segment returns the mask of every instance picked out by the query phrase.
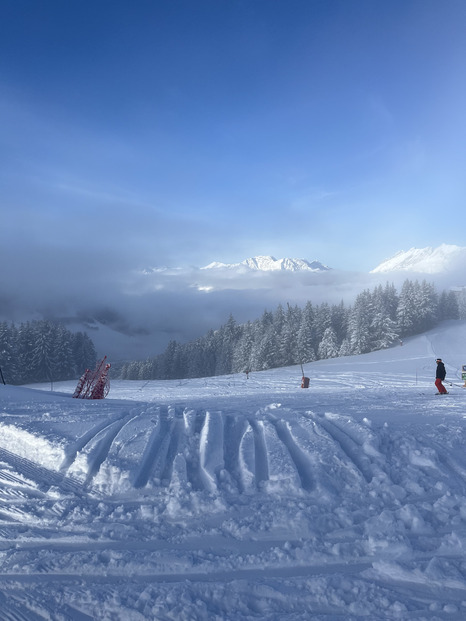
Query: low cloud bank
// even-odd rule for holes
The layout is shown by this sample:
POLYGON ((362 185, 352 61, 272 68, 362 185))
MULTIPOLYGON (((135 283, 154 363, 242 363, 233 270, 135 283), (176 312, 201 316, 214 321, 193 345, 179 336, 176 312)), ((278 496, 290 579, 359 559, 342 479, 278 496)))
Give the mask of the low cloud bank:
POLYGON ((326 272, 255 272, 239 274, 230 270, 172 269, 163 269, 129 272, 122 277, 103 278, 98 274, 71 281, 57 273, 41 278, 32 279, 21 287, 13 282, 4 287, 0 303, 0 319, 17 322, 41 318, 63 320, 72 330, 85 330, 94 341, 99 352, 120 359, 142 359, 162 352, 170 340, 185 342, 201 336, 225 323, 231 313, 238 323, 256 319, 267 309, 272 310, 279 304, 303 305, 308 301, 318 304, 323 302, 352 304, 357 294, 365 289, 389 282, 400 288, 406 278, 433 281, 439 289, 463 285, 463 270, 439 275, 400 272, 389 274, 369 274, 331 270, 326 272))

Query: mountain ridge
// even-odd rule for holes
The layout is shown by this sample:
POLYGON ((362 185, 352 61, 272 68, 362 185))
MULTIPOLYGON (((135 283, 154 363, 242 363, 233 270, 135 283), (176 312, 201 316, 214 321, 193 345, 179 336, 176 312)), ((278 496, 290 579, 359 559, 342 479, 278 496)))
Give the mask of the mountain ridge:
POLYGON ((325 271, 332 269, 316 260, 311 262, 305 259, 299 258, 286 258, 277 259, 271 255, 260 255, 254 257, 248 258, 238 263, 229 264, 220 262, 213 262, 208 265, 201 268, 202 270, 217 269, 221 269, 245 271, 262 271, 266 272, 273 271, 289 271, 293 272, 300 271, 310 271, 314 272, 325 271))
POLYGON ((441 244, 439 247, 411 248, 407 251, 401 250, 391 257, 386 259, 370 272, 372 274, 405 271, 412 272, 434 274, 448 271, 453 266, 461 261, 466 263, 466 247, 462 247, 450 244, 441 244))

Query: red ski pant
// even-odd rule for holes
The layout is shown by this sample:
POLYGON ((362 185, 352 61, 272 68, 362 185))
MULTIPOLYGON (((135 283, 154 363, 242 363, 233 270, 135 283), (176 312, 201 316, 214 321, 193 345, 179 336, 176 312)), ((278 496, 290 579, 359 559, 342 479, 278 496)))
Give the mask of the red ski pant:
POLYGON ((435 380, 435 384, 439 392, 445 394, 443 393, 447 393, 447 391, 445 387, 443 386, 442 381, 439 377, 435 380))

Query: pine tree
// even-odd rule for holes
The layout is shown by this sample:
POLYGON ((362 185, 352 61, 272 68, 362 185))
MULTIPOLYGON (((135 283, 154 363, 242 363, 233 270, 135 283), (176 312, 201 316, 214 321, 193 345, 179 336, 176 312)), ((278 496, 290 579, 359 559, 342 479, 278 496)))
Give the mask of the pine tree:
POLYGON ((254 348, 253 327, 252 323, 249 321, 244 325, 242 326, 241 335, 238 341, 233 354, 233 372, 237 373, 240 372, 244 372, 252 368, 251 360, 252 354, 254 348))
POLYGON ((459 319, 463 320, 466 319, 466 287, 462 287, 460 291, 457 292, 458 310, 459 315, 459 319))
POLYGON ((74 376, 79 377, 84 373, 86 369, 94 369, 97 361, 97 354, 93 342, 87 334, 82 332, 79 332, 72 334, 70 343, 74 368, 74 376))
POLYGON ((210 330, 207 335, 203 340, 203 352, 201 368, 204 369, 200 376, 205 376, 207 377, 215 375, 216 361, 217 354, 216 351, 216 336, 214 331, 210 330))
POLYGON ((8 326, 7 322, 2 322, 0 325, 0 365, 5 381, 12 382, 16 374, 15 361, 15 336, 13 327, 8 326))
POLYGON ((313 346, 315 341, 314 334, 314 309, 311 302, 307 302, 302 312, 300 325, 298 330, 297 341, 297 356, 300 363, 310 362, 316 359, 315 351, 313 346))
POLYGON ((35 381, 35 371, 32 362, 32 356, 35 338, 35 333, 32 324, 29 322, 20 324, 18 328, 17 335, 17 345, 16 349, 17 361, 17 374, 13 383, 21 384, 35 381))
POLYGON ((372 291, 372 320, 370 325, 371 339, 371 350, 376 350, 389 347, 399 338, 397 322, 395 321, 396 313, 395 303, 397 303, 397 298, 393 296, 393 290, 387 285, 384 289, 380 284, 372 291))
POLYGON ((349 336, 352 353, 357 354, 367 353, 371 350, 373 341, 371 328, 372 322, 372 297, 369 291, 365 290, 357 296, 354 306, 351 312, 349 323, 349 336))
POLYGON ((31 355, 31 359, 33 374, 35 381, 50 381, 56 379, 56 362, 54 337, 52 325, 46 321, 40 321, 35 323, 34 328, 34 340, 31 355))
POLYGON ((277 355, 276 340, 274 331, 271 326, 263 336, 258 348, 256 361, 255 362, 255 366, 253 370, 267 370, 276 366, 277 355))
POLYGON ((335 333, 336 339, 338 344, 341 344, 343 340, 346 336, 348 328, 348 312, 345 306, 343 301, 338 305, 332 306, 330 315, 331 321, 331 326, 335 333))
POLYGON ((319 345, 318 355, 320 359, 325 359, 337 357, 339 352, 338 349, 338 345, 336 335, 334 330, 332 327, 328 327, 325 331, 322 339, 319 345))
POLYGON ((423 280, 421 284, 415 282, 415 297, 417 310, 415 323, 416 333, 424 332, 432 328, 436 323, 438 319, 438 297, 434 285, 423 280))
POLYGON ((383 301, 385 314, 390 317, 393 321, 396 321, 397 311, 398 304, 399 300, 398 294, 394 285, 387 282, 383 291, 383 301))
POLYGON ((271 330, 268 337, 275 340, 275 343, 273 347, 273 359, 271 362, 272 367, 276 367, 280 366, 281 361, 288 360, 290 355, 289 352, 289 345, 287 327, 287 317, 281 304, 279 304, 276 310, 273 314, 273 320, 271 330))
POLYGON ((349 338, 344 338, 341 344, 338 355, 341 357, 348 356, 352 354, 351 348, 351 344, 349 338))
POLYGON ((394 321, 387 315, 382 312, 375 313, 375 315, 371 323, 372 341, 372 350, 377 350, 390 347, 399 337, 396 321, 394 321))
POLYGON ((402 286, 396 313, 398 329, 401 337, 407 336, 414 333, 416 324, 416 298, 413 284, 410 280, 405 280, 402 286))
POLYGON ((318 352, 319 345, 327 328, 331 327, 331 317, 330 308, 327 303, 323 303, 316 307, 314 320, 313 333, 314 340, 313 345, 314 350, 318 352))
POLYGON ((135 380, 139 379, 140 362, 134 361, 130 363, 129 364, 126 370, 126 379, 129 380, 135 380))
POLYGON ((280 356, 276 366, 287 366, 299 364, 301 361, 298 351, 298 334, 301 321, 302 311, 296 306, 292 307, 288 305, 280 339, 280 356))
POLYGON ((276 347, 275 334, 273 322, 273 313, 265 310, 260 319, 253 322, 254 347, 251 353, 251 365, 250 370, 262 370, 273 367, 275 360, 277 356, 276 351, 276 347), (272 366, 267 367, 267 363, 272 366))
POLYGON ((62 324, 56 324, 51 331, 52 341, 52 346, 54 353, 53 380, 65 380, 74 377, 75 371, 71 344, 72 336, 70 332, 66 330, 62 324))
POLYGON ((460 314, 459 297, 455 291, 451 290, 447 292, 443 290, 439 297, 438 310, 438 316, 439 320, 454 320, 460 318, 460 314))

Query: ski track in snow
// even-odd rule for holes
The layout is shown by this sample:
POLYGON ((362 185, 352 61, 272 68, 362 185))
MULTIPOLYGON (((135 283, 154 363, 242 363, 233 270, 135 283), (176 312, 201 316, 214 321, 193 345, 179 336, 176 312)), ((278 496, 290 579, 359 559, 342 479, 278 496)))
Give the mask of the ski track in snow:
MULTIPOLYGON (((296 367, 251 375, 248 381, 238 375, 179 382, 112 382, 113 398, 97 403, 69 399, 75 385, 65 383, 61 394, 2 387, 0 421, 0 620, 179 619, 290 619, 375 619, 466 619, 466 391, 436 399, 428 361, 437 347, 436 337, 423 336, 397 350, 313 365, 311 389, 301 391, 296 367)), ((449 332, 438 332, 445 342, 449 332)))

